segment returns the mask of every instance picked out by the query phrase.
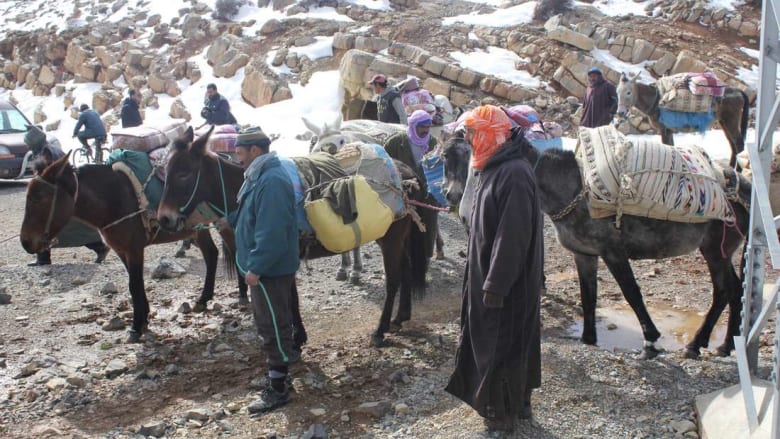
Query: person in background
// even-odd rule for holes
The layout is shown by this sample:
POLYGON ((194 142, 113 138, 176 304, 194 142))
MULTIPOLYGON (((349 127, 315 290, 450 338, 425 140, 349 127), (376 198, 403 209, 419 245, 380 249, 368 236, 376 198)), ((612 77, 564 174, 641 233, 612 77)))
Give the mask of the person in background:
POLYGON ((419 80, 415 77, 411 77, 404 81, 402 87, 399 83, 398 87, 401 93, 402 103, 408 115, 417 110, 425 110, 430 112, 429 108, 432 107, 435 113, 435 100, 433 94, 428 90, 420 88, 419 80))
POLYGON ((388 81, 386 76, 382 74, 376 74, 369 82, 369 84, 378 96, 377 107, 378 120, 387 123, 398 123, 406 125, 408 123, 407 114, 403 106, 400 94, 395 87, 389 86, 388 81))
MULTIPOLYGON (((71 219, 60 232, 57 236, 57 243, 54 247, 77 247, 83 245, 96 253, 95 263, 99 264, 103 262, 111 249, 104 244, 100 235, 95 229, 75 219, 71 219)), ((37 158, 34 165, 35 175, 39 174, 54 161, 59 159, 65 155, 59 145, 53 142, 48 142, 45 133, 36 126, 29 126, 23 141, 28 145, 37 158)), ((36 254, 36 260, 32 262, 27 266, 46 266, 52 263, 50 249, 36 254)))
POLYGON ((121 118, 122 128, 128 128, 142 125, 143 121, 139 108, 141 100, 141 94, 134 89, 130 89, 128 93, 128 97, 123 100, 120 114, 121 118))
POLYGON ((541 385, 540 296, 543 262, 543 220, 534 173, 526 156, 529 145, 519 132, 510 132, 510 119, 499 107, 486 105, 473 109, 464 119, 466 139, 473 147, 472 165, 480 182, 475 189, 468 246, 468 257, 464 275, 460 338, 455 361, 456 367, 445 390, 473 407, 483 417, 487 430, 512 431, 519 419, 531 420, 531 391, 541 385))
POLYGON ((604 78, 601 71, 598 67, 593 67, 588 70, 588 85, 583 104, 583 109, 580 121, 580 126, 594 128, 610 124, 617 112, 618 100, 615 86, 604 78))
POLYGON ((201 116, 206 120, 206 124, 216 125, 237 124, 237 121, 230 111, 230 105, 225 97, 218 93, 216 84, 211 83, 207 85, 204 103, 204 107, 201 112, 201 116))
MULTIPOLYGON (((96 139, 102 144, 106 139, 106 130, 102 122, 99 114, 94 110, 90 109, 87 104, 82 104, 79 109, 80 113, 75 127, 73 132, 73 136, 78 138, 84 148, 89 149, 88 139, 96 139), (81 130, 82 126, 85 129, 81 130)), ((100 147, 94 154, 100 155, 100 147)))
MULTIPOLYGON (((424 110, 416 110, 408 120, 408 126, 406 132, 399 132, 388 138, 385 142, 384 147, 390 157, 400 161, 414 170, 422 191, 428 195, 423 202, 434 206, 438 203, 428 191, 428 182, 421 162, 424 156, 437 150, 439 146, 438 140, 430 134, 432 122, 432 116, 424 110)), ((432 258, 435 246, 438 254, 443 259, 443 241, 439 240, 438 221, 438 213, 434 210, 424 208, 418 211, 427 230, 424 235, 426 254, 427 258, 432 258)))
POLYGON ((295 349, 292 324, 291 293, 299 263, 299 249, 297 223, 295 217, 295 197, 292 183, 275 152, 269 152, 271 140, 257 127, 244 130, 239 133, 236 145, 236 155, 245 170, 245 180, 238 194, 239 206, 237 212, 229 214, 228 221, 235 231, 236 241, 236 264, 250 288, 254 319, 258 332, 262 336, 268 359, 267 386, 261 393, 259 398, 247 407, 251 414, 265 413, 289 402, 290 397, 287 382, 289 364, 300 358, 300 352, 295 349))

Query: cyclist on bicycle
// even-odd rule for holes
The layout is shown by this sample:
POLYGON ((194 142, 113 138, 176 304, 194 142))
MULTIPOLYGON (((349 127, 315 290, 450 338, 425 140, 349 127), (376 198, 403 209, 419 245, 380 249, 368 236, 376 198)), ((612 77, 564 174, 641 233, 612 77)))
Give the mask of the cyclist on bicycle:
POLYGON ((90 145, 86 142, 90 139, 96 139, 97 143, 97 149, 96 154, 100 154, 100 145, 106 141, 107 133, 98 113, 90 108, 87 104, 82 104, 79 109, 80 113, 78 120, 73 132, 73 137, 77 137, 86 150, 90 150, 90 145), (84 129, 79 131, 83 125, 84 129))

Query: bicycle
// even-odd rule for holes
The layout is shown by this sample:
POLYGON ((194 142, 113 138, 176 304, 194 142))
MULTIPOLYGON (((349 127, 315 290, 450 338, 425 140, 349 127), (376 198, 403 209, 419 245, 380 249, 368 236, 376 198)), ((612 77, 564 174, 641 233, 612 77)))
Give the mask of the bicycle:
POLYGON ((71 155, 71 161, 74 167, 80 164, 103 164, 111 152, 109 148, 103 147, 107 142, 107 137, 103 136, 92 139, 92 143, 89 147, 81 146, 77 149, 75 149, 71 155), (93 150, 97 152, 93 156, 93 150))

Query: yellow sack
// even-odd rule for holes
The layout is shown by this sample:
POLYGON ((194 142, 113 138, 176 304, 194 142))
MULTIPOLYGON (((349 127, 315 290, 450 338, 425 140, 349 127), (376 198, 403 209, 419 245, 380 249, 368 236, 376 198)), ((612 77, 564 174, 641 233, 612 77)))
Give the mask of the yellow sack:
POLYGON ((335 253, 342 253, 353 249, 384 236, 394 219, 393 211, 381 201, 378 194, 371 188, 363 176, 358 175, 353 177, 358 215, 356 220, 349 224, 344 224, 342 218, 334 212, 327 200, 321 199, 306 203, 305 208, 307 217, 315 232, 318 241, 328 250, 335 253))

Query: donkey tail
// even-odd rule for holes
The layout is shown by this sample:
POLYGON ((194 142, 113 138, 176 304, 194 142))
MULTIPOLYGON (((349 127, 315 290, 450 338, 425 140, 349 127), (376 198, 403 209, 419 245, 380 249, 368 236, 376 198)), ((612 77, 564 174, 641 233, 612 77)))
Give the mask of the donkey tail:
POLYGON ((426 293, 426 278, 429 262, 427 247, 427 238, 426 234, 431 231, 422 232, 416 222, 412 222, 411 230, 407 238, 407 254, 410 267, 410 279, 412 292, 415 299, 423 299, 426 293))
POLYGON ((232 230, 225 230, 220 233, 222 240, 222 252, 224 265, 227 278, 233 280, 238 273, 235 257, 236 253, 235 244, 235 236, 232 230))
POLYGON ((740 132, 741 140, 744 148, 744 144, 746 137, 748 125, 749 117, 749 99, 744 91, 740 90, 742 96, 743 102, 742 114, 741 115, 740 132))

